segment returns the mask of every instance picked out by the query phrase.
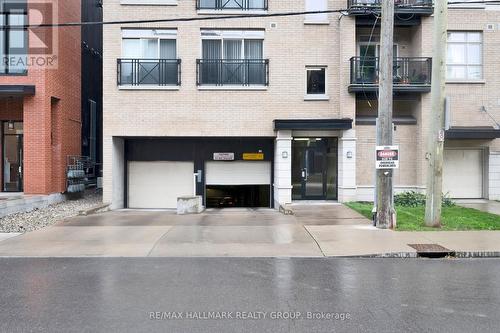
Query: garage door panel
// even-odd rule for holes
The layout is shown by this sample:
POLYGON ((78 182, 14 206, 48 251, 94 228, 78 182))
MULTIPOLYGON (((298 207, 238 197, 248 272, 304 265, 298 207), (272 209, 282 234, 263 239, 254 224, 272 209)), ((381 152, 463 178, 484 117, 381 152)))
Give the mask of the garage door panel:
POLYGON ((271 183, 271 162, 259 162, 238 161, 234 162, 206 162, 206 185, 266 185, 271 183))
POLYGON ((443 192, 448 194, 453 198, 483 198, 483 151, 476 149, 446 149, 444 153, 443 180, 443 192))
POLYGON ((133 208, 176 208, 178 197, 183 196, 193 195, 193 174, 194 166, 193 162, 153 162, 131 161, 128 164, 128 207, 133 208))

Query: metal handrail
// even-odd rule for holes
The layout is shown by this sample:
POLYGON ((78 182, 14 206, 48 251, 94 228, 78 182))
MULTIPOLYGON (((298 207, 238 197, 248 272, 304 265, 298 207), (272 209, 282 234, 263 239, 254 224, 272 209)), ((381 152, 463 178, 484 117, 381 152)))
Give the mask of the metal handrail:
MULTIPOLYGON (((358 8, 381 7, 382 0, 347 0, 347 8, 349 9, 358 8)), ((433 7, 433 0, 395 0, 395 7, 433 7)))
MULTIPOLYGON (((396 85, 431 85, 432 62, 432 58, 424 57, 396 57, 394 60, 393 83, 396 85)), ((379 64, 379 57, 361 57, 357 56, 350 59, 351 69, 351 77, 350 75, 351 84, 378 84, 379 64)))
POLYGON ((218 86, 229 85, 241 85, 245 86, 256 85, 269 86, 269 59, 238 59, 234 60, 228 59, 197 59, 197 85, 214 85, 218 86))
POLYGON ((121 58, 117 60, 117 85, 130 85, 134 86, 143 85, 174 86, 179 86, 181 83, 181 59, 143 59, 121 58))
POLYGON ((263 0, 262 5, 258 7, 254 6, 252 1, 248 0, 213 0, 211 3, 213 4, 205 4, 203 0, 196 0, 196 9, 199 10, 268 10, 268 0, 263 0))

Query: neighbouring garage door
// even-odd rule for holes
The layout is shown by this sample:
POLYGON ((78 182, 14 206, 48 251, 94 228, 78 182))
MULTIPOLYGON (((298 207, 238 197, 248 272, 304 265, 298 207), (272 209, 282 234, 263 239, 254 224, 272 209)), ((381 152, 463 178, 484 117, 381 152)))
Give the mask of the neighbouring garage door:
POLYGON ((236 161, 232 162, 206 162, 206 203, 207 207, 270 207, 271 175, 271 162, 261 161, 236 161))
POLYGON ((443 193, 448 193, 453 198, 483 198, 483 151, 471 149, 470 150, 450 149, 446 149, 444 152, 444 161, 443 174, 444 178, 443 189, 443 193))
POLYGON ((258 162, 237 161, 233 162, 206 162, 206 185, 243 185, 266 184, 270 184, 271 178, 271 162, 258 162))
POLYGON ((128 164, 128 207, 133 208, 176 208, 178 197, 193 195, 193 184, 194 162, 182 162, 160 161, 154 162, 130 161, 128 164))

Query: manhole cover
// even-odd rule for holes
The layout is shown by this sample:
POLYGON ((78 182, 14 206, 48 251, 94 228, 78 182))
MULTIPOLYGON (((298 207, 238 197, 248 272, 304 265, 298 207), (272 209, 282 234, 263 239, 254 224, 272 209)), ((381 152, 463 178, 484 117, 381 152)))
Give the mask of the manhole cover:
POLYGON ((407 245, 413 248, 417 251, 417 255, 423 257, 435 258, 439 258, 447 256, 454 256, 454 252, 453 251, 442 246, 437 244, 409 244, 407 245))
POLYGON ((440 252, 450 252, 452 251, 440 245, 436 244, 408 244, 409 246, 413 248, 418 252, 435 252, 433 253, 440 252))

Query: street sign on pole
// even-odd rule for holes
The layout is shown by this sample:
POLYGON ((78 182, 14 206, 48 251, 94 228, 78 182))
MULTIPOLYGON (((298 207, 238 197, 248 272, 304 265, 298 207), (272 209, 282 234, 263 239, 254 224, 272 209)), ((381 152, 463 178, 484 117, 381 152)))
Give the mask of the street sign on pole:
POLYGON ((376 146, 376 169, 399 169, 399 146, 376 146))

